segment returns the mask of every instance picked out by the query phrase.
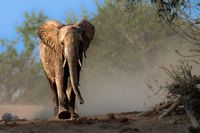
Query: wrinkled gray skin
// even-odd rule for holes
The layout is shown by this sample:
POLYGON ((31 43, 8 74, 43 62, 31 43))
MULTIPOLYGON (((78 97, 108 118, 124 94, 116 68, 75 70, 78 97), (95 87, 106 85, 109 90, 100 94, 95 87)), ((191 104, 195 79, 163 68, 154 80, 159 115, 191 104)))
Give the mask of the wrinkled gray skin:
POLYGON ((86 20, 82 20, 81 22, 75 24, 65 25, 60 23, 56 21, 48 21, 40 26, 38 30, 38 33, 41 41, 40 42, 39 50, 42 63, 46 76, 49 81, 53 94, 54 111, 58 118, 61 119, 77 118, 78 116, 75 110, 75 103, 76 95, 81 105, 84 102, 79 90, 79 80, 82 62, 83 56, 87 57, 85 53, 89 45, 93 38, 95 33, 94 26, 86 20))

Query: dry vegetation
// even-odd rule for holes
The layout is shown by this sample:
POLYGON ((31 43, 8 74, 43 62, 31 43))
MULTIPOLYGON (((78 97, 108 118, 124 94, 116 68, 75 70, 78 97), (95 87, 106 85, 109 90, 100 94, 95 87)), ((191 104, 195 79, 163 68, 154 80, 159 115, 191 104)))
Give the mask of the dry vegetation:
POLYGON ((161 68, 166 71, 167 75, 172 79, 170 83, 169 83, 165 86, 166 90, 167 88, 168 94, 164 100, 164 101, 156 105, 153 109, 148 111, 143 112, 138 116, 155 116, 160 118, 160 119, 168 116, 171 115, 188 114, 187 115, 194 129, 199 129, 200 127, 199 123, 200 111, 200 83, 200 77, 197 76, 192 74, 192 67, 188 62, 184 61, 180 61, 180 64, 175 67, 177 68, 174 68, 171 64, 170 69, 166 68, 161 68))

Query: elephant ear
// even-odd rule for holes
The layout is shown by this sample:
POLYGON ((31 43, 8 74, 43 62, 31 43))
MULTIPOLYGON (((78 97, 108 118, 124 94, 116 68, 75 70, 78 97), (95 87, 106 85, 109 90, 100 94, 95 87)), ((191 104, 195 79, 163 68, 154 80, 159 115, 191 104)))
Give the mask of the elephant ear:
POLYGON ((50 47, 56 51, 60 48, 56 48, 59 47, 60 47, 58 39, 59 32, 60 28, 64 26, 65 25, 59 22, 50 20, 51 21, 48 21, 41 25, 38 30, 38 34, 41 41, 46 45, 50 47))
POLYGON ((84 47, 84 52, 87 50, 95 34, 95 28, 90 22, 86 20, 82 20, 82 21, 77 24, 77 25, 81 27, 83 31, 83 34, 82 34, 84 46, 83 49, 84 47))

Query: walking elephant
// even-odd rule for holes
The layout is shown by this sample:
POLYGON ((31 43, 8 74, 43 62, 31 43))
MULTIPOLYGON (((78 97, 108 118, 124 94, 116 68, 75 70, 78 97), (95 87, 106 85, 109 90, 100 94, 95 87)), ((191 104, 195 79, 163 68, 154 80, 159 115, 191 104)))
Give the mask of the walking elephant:
POLYGON ((53 94, 54 114, 60 119, 78 118, 78 115, 75 109, 75 102, 76 96, 82 105, 84 101, 79 90, 79 81, 82 62, 83 56, 87 57, 86 56, 86 52, 94 36, 95 32, 95 28, 91 23, 86 20, 82 20, 82 21, 78 23, 65 25, 59 22, 50 20, 41 25, 38 30, 38 34, 40 39, 40 43, 39 50, 41 60, 46 76, 50 84, 53 94))

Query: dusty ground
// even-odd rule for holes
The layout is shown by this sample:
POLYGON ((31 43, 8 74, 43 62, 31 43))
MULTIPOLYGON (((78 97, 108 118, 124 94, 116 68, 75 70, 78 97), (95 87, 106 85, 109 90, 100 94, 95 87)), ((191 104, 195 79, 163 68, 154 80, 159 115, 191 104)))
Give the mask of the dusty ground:
MULTIPOLYGON (((67 120, 57 120, 51 117, 51 118, 34 119, 34 120, 21 119, 15 123, 12 122, 8 123, 0 122, 0 133, 56 133, 95 133, 151 133, 186 133, 187 129, 189 125, 188 119, 182 115, 169 117, 162 120, 155 118, 137 117, 135 112, 131 112, 129 113, 109 114, 105 115, 95 116, 81 117, 80 119, 71 121, 67 120)), ((21 118, 26 118, 22 116, 25 116, 31 118, 35 118, 29 114, 31 114, 40 114, 41 116, 45 114, 44 111, 48 107, 36 106, 17 106, 0 106, 0 115, 5 112, 10 112, 15 115, 17 115, 21 118)), ((46 117, 52 113, 47 113, 46 117)))
POLYGON ((22 119, 38 119, 36 118, 45 119, 50 117, 54 114, 53 113, 52 107, 48 106, 36 105, 0 105, 0 119, 1 117, 5 112, 9 112, 13 114, 14 115, 15 115, 22 119))

